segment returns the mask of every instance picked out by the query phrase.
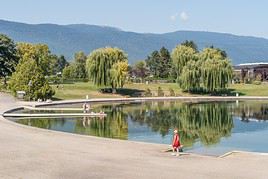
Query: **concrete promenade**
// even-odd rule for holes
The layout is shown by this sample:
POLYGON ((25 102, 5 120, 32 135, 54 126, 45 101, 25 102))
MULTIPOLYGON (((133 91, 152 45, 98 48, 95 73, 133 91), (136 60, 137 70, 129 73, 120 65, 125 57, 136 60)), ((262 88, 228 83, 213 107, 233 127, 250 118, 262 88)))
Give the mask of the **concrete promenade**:
MULTIPOLYGON (((196 155, 192 154, 179 157, 173 157, 168 153, 160 152, 168 147, 164 145, 115 140, 71 134, 34 128, 14 123, 5 119, 0 115, 0 178, 8 179, 11 178, 21 179, 38 178, 68 178, 72 179, 87 178, 113 178, 117 179, 140 178, 160 178, 207 179, 221 178, 224 179, 250 179, 254 178, 263 179, 267 179, 268 175, 268 155, 264 154, 244 153, 235 153, 222 158, 196 155)), ((12 108, 33 103, 22 103, 15 100, 10 96, 6 94, 0 93, 0 113, 12 108)))

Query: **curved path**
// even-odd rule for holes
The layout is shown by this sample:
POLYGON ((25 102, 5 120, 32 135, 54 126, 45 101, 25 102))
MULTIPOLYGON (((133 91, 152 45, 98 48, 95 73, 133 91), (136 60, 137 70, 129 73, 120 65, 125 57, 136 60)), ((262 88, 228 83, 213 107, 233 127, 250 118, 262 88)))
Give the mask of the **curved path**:
MULTIPOLYGON (((195 155, 190 155, 178 157, 174 157, 167 153, 160 152, 167 147, 164 145, 140 143, 136 142, 115 140, 86 136, 82 136, 34 128, 17 124, 6 120, 0 115, 0 178, 67 178, 123 178, 121 179, 134 178, 196 178, 200 179, 205 178, 244 178, 242 179, 250 178, 267 178, 268 172, 268 155, 264 155, 248 153, 236 153, 223 158, 219 158, 195 155)), ((0 93, 0 113, 15 106, 26 105, 18 102, 8 95, 0 93)))

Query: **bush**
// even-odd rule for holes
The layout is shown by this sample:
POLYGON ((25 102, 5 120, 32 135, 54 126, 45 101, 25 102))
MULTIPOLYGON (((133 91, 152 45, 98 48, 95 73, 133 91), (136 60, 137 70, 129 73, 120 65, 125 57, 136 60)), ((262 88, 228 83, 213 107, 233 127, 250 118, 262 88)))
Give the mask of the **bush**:
POLYGON ((261 85, 262 82, 260 81, 253 81, 253 84, 256 85, 261 85))
POLYGON ((99 90, 99 92, 104 93, 112 93, 113 92, 112 88, 103 88, 99 90))
POLYGON ((148 97, 152 97, 152 93, 150 89, 148 88, 147 88, 144 94, 144 96, 148 97))
POLYGON ((158 97, 163 97, 164 96, 164 92, 161 87, 158 87, 158 92, 157 90, 158 97))
POLYGON ((171 88, 169 88, 170 97, 171 96, 176 96, 175 93, 175 91, 171 88))

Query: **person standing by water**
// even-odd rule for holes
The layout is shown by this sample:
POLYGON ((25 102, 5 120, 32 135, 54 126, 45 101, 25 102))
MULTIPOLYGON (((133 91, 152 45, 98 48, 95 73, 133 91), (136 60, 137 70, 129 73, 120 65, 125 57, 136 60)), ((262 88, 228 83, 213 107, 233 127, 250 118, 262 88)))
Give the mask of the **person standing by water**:
POLYGON ((86 113, 87 113, 87 109, 88 107, 87 103, 84 103, 82 107, 83 108, 83 112, 86 113))
POLYGON ((89 113, 91 108, 90 104, 86 103, 84 103, 82 107, 84 112, 85 113, 89 113))
POLYGON ((171 154, 174 155, 179 156, 179 151, 181 146, 180 142, 179 133, 178 135, 178 130, 176 129, 175 128, 174 132, 172 144, 173 153, 171 154), (178 154, 175 154, 175 150, 177 153, 178 154))

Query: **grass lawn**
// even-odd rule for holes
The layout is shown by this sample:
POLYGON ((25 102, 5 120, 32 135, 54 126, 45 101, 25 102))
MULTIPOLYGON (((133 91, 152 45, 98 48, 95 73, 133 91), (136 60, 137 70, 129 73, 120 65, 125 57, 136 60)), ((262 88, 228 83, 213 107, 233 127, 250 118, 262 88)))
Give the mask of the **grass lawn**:
MULTIPOLYGON (((158 87, 161 87, 166 96, 170 94, 170 89, 174 89, 176 96, 191 96, 191 94, 182 92, 178 85, 175 83, 153 84, 145 85, 147 84, 126 84, 122 90, 118 91, 119 94, 113 94, 103 93, 99 92, 100 88, 96 86, 89 82, 75 82, 77 83, 64 84, 59 86, 58 89, 55 84, 53 87, 56 90, 55 99, 85 99, 87 94, 90 98, 112 98, 126 96, 124 97, 129 97, 134 96, 138 93, 143 93, 146 89, 150 89, 153 95, 153 96, 157 96, 158 87)), ((236 84, 234 85, 230 85, 229 89, 234 93, 238 92, 240 95, 247 96, 268 96, 268 84, 257 85, 249 84, 236 84)), ((196 96, 198 95, 193 95, 196 96)))
POLYGON ((120 95, 104 94, 99 92, 99 89, 101 89, 97 87, 91 83, 82 82, 78 82, 76 83, 64 84, 59 85, 58 89, 56 85, 52 85, 52 86, 56 93, 54 97, 56 99, 62 100, 63 99, 85 99, 87 94, 90 98, 108 98, 121 97, 120 95))
POLYGON ((234 89, 235 92, 239 92, 241 94, 239 95, 248 96, 268 96, 268 84, 266 83, 265 83, 261 85, 247 84, 240 84, 230 85, 229 89, 234 89))

